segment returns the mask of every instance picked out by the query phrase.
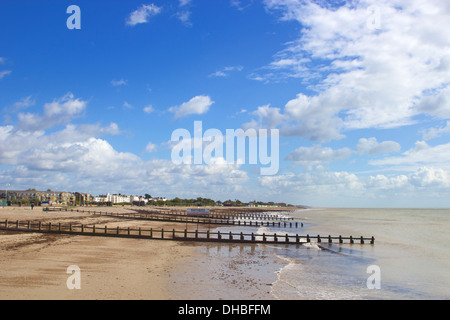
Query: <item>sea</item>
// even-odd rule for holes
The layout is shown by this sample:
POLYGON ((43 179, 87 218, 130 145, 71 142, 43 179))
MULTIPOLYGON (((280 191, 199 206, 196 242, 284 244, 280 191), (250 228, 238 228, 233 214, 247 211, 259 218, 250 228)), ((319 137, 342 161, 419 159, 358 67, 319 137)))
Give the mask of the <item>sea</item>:
POLYGON ((332 236, 375 237, 375 244, 345 244, 321 242, 298 245, 283 245, 261 244, 254 245, 228 244, 197 244, 195 248, 197 255, 182 265, 178 277, 173 280, 172 289, 175 299, 224 299, 327 300, 450 300, 450 209, 328 208, 311 208, 280 213, 286 217, 290 217, 304 226, 299 228, 257 227, 221 227, 210 231, 256 233, 266 233, 332 236))

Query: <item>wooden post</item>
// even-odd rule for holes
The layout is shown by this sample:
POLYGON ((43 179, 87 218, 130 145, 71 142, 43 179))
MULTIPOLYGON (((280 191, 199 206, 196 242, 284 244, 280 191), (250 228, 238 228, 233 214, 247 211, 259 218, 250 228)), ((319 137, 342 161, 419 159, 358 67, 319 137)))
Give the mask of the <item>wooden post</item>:
POLYGON ((343 242, 342 237, 343 236, 339 235, 339 243, 342 244, 343 242))
POLYGON ((289 243, 289 238, 287 233, 285 236, 285 239, 286 243, 289 243))
POLYGON ((210 230, 207 230, 207 239, 210 239, 210 230))
POLYGON ((139 227, 138 232, 139 232, 139 236, 141 236, 142 232, 141 227, 139 227))
POLYGON ((30 230, 30 221, 28 221, 27 224, 27 229, 30 230))
POLYGON ((332 239, 330 234, 328 238, 328 243, 332 244, 330 243, 332 243, 332 239))
POLYGON ((16 220, 16 227, 18 230, 19 226, 19 220, 16 220))
POLYGON ((266 242, 266 236, 264 232, 263 235, 263 242, 266 242))
POLYGON ((127 234, 130 235, 130 227, 128 227, 127 230, 127 234))
POLYGON ((321 239, 320 235, 317 235, 317 242, 320 243, 321 243, 321 239))
POLYGON ((240 240, 243 241, 244 239, 243 232, 241 232, 240 235, 240 240))
MULTIPOLYGON (((69 224, 69 231, 72 232, 72 224, 69 224)), ((83 229, 83 226, 82 227, 83 229)))
POLYGON ((310 237, 308 233, 307 235, 307 238, 306 239, 308 244, 310 241, 310 237))
POLYGON ((164 229, 161 229, 161 239, 164 239, 164 229))
POLYGON ((219 241, 221 238, 221 234, 219 230, 217 234, 218 236, 219 241))
POLYGON ((299 235, 297 233, 296 235, 296 243, 299 243, 300 241, 299 235))
POLYGON ((187 236, 187 229, 185 229, 184 232, 184 237, 186 240, 187 236))
POLYGON ((49 222, 48 225, 48 230, 51 231, 51 222, 49 222))
POLYGON ((94 234, 95 232, 95 225, 94 224, 92 229, 94 234))
POLYGON ((233 236, 231 230, 229 233, 229 239, 232 240, 233 240, 233 236))
POLYGON ((364 240, 363 236, 361 236, 360 241, 361 244, 364 244, 364 240))
POLYGON ((175 229, 173 229, 172 234, 173 232, 172 238, 175 239, 175 229))
POLYGON ((107 234, 107 226, 105 224, 105 234, 107 234))
MULTIPOLYGON (((41 223, 39 220, 38 226, 38 230, 41 231, 41 223)), ((7 224, 6 223, 6 225, 7 225, 7 224)))
POLYGON ((353 244, 354 242, 353 238, 354 237, 350 236, 350 243, 353 244))
POLYGON ((61 232, 61 223, 59 223, 58 226, 58 231, 61 232))
POLYGON ((278 241, 277 236, 277 235, 275 232, 274 237, 274 241, 277 242, 278 241))
POLYGON ((255 237, 253 231, 251 235, 251 239, 254 243, 255 241, 255 237))
POLYGON ((8 221, 9 220, 5 219, 5 229, 8 229, 8 221))
POLYGON ((375 240, 374 236, 372 236, 370 244, 374 245, 375 241, 375 240))

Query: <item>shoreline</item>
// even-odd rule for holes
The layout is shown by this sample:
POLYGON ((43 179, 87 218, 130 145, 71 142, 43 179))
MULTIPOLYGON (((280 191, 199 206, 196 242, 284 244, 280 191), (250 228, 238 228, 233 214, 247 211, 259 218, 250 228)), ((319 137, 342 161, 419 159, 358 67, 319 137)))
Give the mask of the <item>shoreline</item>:
MULTIPOLYGON (((229 266, 220 265, 220 255, 229 252, 235 252, 243 261, 235 264, 235 268, 245 272, 245 265, 255 265, 255 253, 263 254, 259 246, 221 245, 211 244, 189 244, 173 241, 159 241, 29 233, 21 233, 0 231, 0 266, 2 273, 0 280, 0 299, 7 300, 12 299, 31 300, 35 299, 62 300, 69 299, 74 300, 83 299, 94 300, 123 299, 163 300, 178 299, 197 299, 209 291, 204 298, 215 299, 226 298, 225 295, 210 295, 214 292, 207 288, 223 286, 235 294, 230 299, 245 299, 251 296, 261 299, 272 299, 267 283, 272 276, 276 281, 276 274, 264 276, 263 284, 246 272, 228 275, 226 270, 229 266), (71 274, 67 274, 67 268, 73 265, 80 267, 81 283, 81 290, 69 290, 66 283, 71 274), (195 274, 199 260, 209 267, 205 274, 195 274), (205 254, 207 250, 220 252, 216 255, 216 261, 211 261, 210 256, 205 254), (195 276, 190 278, 185 275, 188 268, 190 274, 195 276), (248 252, 249 259, 243 259, 248 252), (247 253, 240 257, 242 250, 247 253), (240 298, 235 296, 241 291, 240 298)), ((122 220, 104 216, 92 216, 87 213, 58 211, 44 212, 39 206, 32 210, 28 207, 0 208, 0 219, 60 222, 128 227, 138 226, 152 228, 172 228, 174 223, 166 222, 122 220)), ((83 210, 93 209, 106 212, 126 212, 135 207, 77 207, 83 210)), ((188 229, 195 230, 195 225, 189 225, 188 229)), ((184 208, 175 207, 180 211, 184 208)), ((238 208, 243 211, 248 208, 238 208)))

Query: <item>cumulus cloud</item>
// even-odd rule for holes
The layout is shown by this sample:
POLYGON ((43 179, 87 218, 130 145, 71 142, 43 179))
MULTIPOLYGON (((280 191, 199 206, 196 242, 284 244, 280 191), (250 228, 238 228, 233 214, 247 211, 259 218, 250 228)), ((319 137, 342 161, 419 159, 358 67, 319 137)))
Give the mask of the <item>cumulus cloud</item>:
POLYGON ((291 153, 286 157, 286 160, 295 162, 303 166, 310 167, 314 165, 319 165, 325 162, 330 162, 334 160, 340 160, 345 159, 351 156, 352 152, 349 148, 344 148, 336 150, 329 148, 324 148, 318 145, 311 147, 301 147, 297 149, 291 153))
POLYGON ((173 107, 169 108, 169 112, 174 113, 174 118, 181 118, 193 114, 203 114, 209 111, 210 106, 214 103, 209 96, 200 95, 194 97, 190 100, 178 106, 173 107))
POLYGON ((450 143, 433 146, 428 145, 425 141, 417 141, 415 147, 408 150, 400 155, 401 156, 387 157, 382 159, 372 160, 368 163, 375 166, 388 166, 399 167, 400 169, 413 170, 423 166, 437 166, 443 168, 450 168, 450 164, 448 160, 450 157, 450 143))
POLYGON ((339 204, 348 205, 349 201, 355 206, 361 205, 366 206, 378 206, 381 200, 385 205, 400 206, 412 206, 421 207, 441 205, 448 205, 449 201, 442 202, 442 193, 447 192, 450 185, 450 171, 440 168, 427 166, 420 167, 408 174, 393 174, 389 175, 379 174, 366 176, 344 171, 335 172, 318 170, 300 173, 288 173, 275 176, 265 176, 259 177, 259 184, 275 196, 280 195, 289 199, 295 199, 299 203, 322 206, 339 204), (436 203, 436 199, 440 199, 440 203, 436 203))
POLYGON ((131 13, 128 17, 126 21, 126 24, 130 26, 134 26, 138 24, 147 23, 149 19, 150 18, 160 13, 162 9, 162 8, 157 6, 153 4, 144 4, 131 13))
POLYGON ((156 145, 150 142, 146 145, 146 152, 148 153, 155 152, 157 147, 156 145))
POLYGON ((298 37, 287 43, 285 49, 275 54, 274 60, 251 77, 263 81, 280 81, 291 78, 299 79, 316 94, 301 94, 287 103, 281 113, 289 119, 281 124, 281 134, 304 137, 313 141, 324 142, 343 138, 342 131, 369 128, 385 129, 413 124, 417 115, 425 115, 445 119, 450 117, 449 104, 450 62, 450 6, 438 0, 427 1, 413 0, 376 1, 372 0, 345 1, 337 3, 305 1, 265 0, 266 9, 285 21, 297 21, 302 28, 298 37), (376 12, 380 13, 378 27, 372 28, 369 23, 376 12), (368 10, 372 6, 380 10, 368 10))
POLYGON ((356 152, 361 154, 365 153, 371 155, 387 153, 398 152, 402 149, 399 143, 392 141, 386 141, 379 143, 375 137, 367 139, 363 138, 360 139, 356 148, 356 152))
POLYGON ((31 113, 19 113, 18 116, 19 121, 17 127, 22 130, 31 131, 44 130, 62 124, 68 123, 75 118, 79 117, 84 111, 88 102, 75 97, 73 94, 69 92, 64 96, 44 105, 44 114, 42 115, 31 113))
POLYGON ((147 105, 149 106, 144 107, 143 110, 145 113, 150 114, 155 111, 152 105, 147 105))

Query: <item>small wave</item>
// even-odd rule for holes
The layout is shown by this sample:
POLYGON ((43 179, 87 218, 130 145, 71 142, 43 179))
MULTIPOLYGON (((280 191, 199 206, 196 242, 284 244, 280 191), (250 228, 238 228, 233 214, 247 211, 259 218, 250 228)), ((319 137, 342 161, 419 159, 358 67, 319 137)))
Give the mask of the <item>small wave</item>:
POLYGON ((320 251, 322 250, 322 247, 320 246, 315 242, 310 242, 308 243, 304 243, 303 246, 305 246, 307 248, 316 249, 320 251))

